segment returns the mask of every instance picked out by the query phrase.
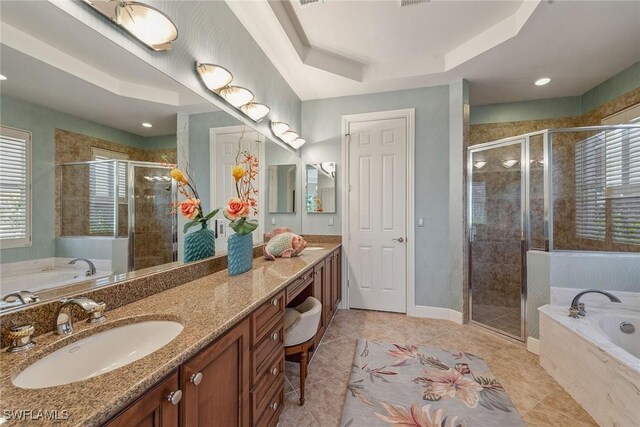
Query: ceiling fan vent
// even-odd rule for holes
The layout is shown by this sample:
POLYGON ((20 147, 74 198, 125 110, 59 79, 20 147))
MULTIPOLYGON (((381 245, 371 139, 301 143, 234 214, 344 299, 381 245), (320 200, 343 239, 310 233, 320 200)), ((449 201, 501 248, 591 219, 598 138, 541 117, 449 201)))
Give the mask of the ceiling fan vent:
MULTIPOLYGON (((400 7, 404 7, 413 5, 427 3, 431 1, 429 0, 400 0, 400 7)), ((302 1, 304 0, 300 0, 302 1)))
POLYGON ((325 1, 323 0, 299 0, 301 6, 306 6, 311 5, 317 3, 322 3, 325 1))

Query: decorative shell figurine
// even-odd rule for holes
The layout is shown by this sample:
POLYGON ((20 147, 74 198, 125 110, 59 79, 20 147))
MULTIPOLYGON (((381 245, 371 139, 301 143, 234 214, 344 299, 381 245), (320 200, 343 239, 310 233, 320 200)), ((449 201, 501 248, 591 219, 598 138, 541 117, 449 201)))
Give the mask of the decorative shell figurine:
POLYGON ((292 232, 292 230, 288 228, 283 227, 281 228, 277 228, 266 234, 266 236, 269 240, 264 248, 264 257, 268 260, 275 260, 276 257, 281 257, 288 258, 298 256, 303 251, 306 246, 306 241, 300 236, 292 232))

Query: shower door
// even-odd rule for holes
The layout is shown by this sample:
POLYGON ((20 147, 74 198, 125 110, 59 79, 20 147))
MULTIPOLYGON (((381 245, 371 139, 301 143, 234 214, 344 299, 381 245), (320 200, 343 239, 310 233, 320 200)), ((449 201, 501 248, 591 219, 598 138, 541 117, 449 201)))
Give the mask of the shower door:
POLYGON ((469 153, 468 178, 469 270, 469 313, 471 321, 520 340, 524 339, 525 279, 524 269, 525 243, 524 217, 525 203, 525 174, 528 170, 524 137, 470 148, 469 153))
POLYGON ((129 270, 134 271, 166 264, 177 261, 177 218, 171 203, 175 201, 177 189, 174 182, 170 176, 170 168, 158 164, 139 162, 141 163, 128 162, 128 188, 130 193, 128 206, 130 211, 128 218, 129 224, 129 270))

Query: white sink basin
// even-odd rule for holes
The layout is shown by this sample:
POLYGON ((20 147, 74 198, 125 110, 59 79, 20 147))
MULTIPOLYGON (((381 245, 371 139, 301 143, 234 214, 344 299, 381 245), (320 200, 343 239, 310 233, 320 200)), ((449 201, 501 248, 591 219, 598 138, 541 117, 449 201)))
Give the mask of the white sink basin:
POLYGON ((12 381, 15 386, 27 389, 37 389, 67 384, 95 377, 129 364, 150 354, 164 346, 178 336, 183 329, 183 325, 173 321, 146 321, 113 328, 90 336, 61 348, 34 363, 26 368, 12 381))

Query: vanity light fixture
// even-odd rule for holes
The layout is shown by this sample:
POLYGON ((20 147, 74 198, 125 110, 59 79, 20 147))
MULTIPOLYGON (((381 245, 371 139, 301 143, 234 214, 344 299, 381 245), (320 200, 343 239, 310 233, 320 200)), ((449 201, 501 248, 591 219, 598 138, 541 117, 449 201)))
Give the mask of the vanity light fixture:
POLYGON ((196 62, 196 70, 205 86, 210 90, 215 92, 223 88, 231 83, 233 79, 232 73, 225 68, 214 64, 206 63, 201 64, 196 62))
POLYGON ((83 0, 94 9, 114 22, 152 50, 159 51, 171 50, 171 44, 178 38, 178 30, 176 26, 166 14, 152 6, 140 2, 132 1, 92 0, 83 0))
POLYGON ((537 80, 536 79, 535 84, 537 86, 542 86, 547 84, 552 80, 549 78, 541 78, 537 80))
POLYGON ((477 161, 473 164, 476 169, 481 169, 488 163, 485 161, 477 161))
POLYGON ((283 122, 273 122, 273 120, 270 124, 272 132, 278 137, 279 137, 289 130, 290 130, 290 126, 287 124, 283 122))
POLYGON ((298 149, 307 142, 306 141, 306 140, 302 138, 299 137, 289 143, 293 148, 297 150, 298 149))
POLYGON ((7 79, 7 77, 1 74, 0 75, 0 81, 8 80, 7 79))
POLYGON ((224 88, 220 89, 219 94, 220 96, 233 106, 238 109, 242 106, 254 100, 254 94, 247 89, 239 86, 225 86, 224 88))
POLYGON ((142 126, 146 128, 151 128, 152 126, 152 124, 147 122, 143 122, 145 123, 142 123, 142 126))
POLYGON ((270 111, 269 107, 263 104, 255 102, 250 102, 241 106, 240 110, 254 121, 258 122, 264 118, 270 111))
POLYGON ((506 168, 510 168, 517 164, 518 162, 518 160, 504 160, 503 162, 502 160, 502 165, 506 168))
POLYGON ((299 134, 296 132, 292 130, 288 130, 278 137, 282 140, 288 144, 291 145, 293 141, 299 138, 299 134))

